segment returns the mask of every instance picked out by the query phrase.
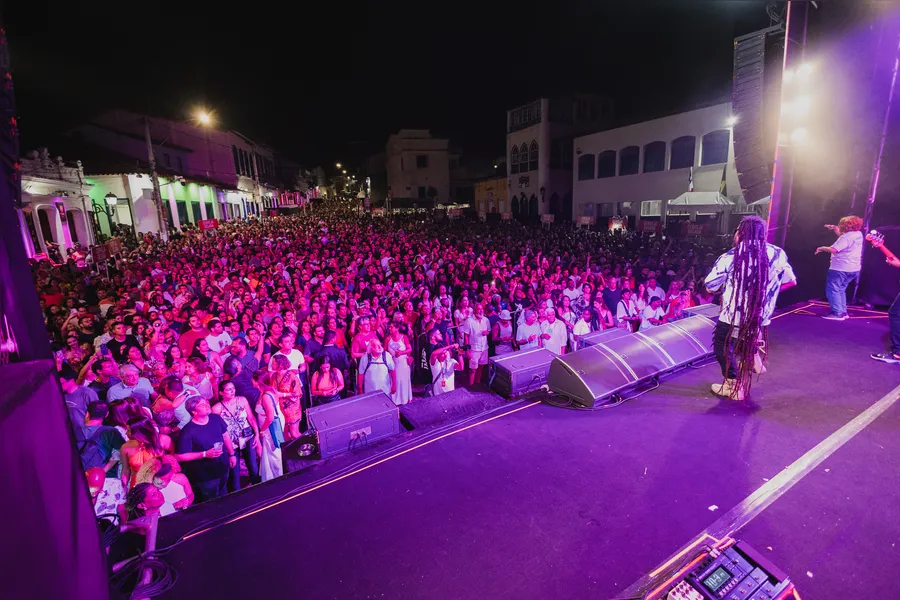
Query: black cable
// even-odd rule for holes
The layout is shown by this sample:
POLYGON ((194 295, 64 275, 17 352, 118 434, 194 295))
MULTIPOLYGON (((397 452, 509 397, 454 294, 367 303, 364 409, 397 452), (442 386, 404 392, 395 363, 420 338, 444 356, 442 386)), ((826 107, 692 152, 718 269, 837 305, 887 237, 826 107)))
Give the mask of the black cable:
POLYGON ((113 574, 110 580, 111 586, 123 596, 127 595, 128 599, 141 598, 147 598, 163 594, 175 585, 179 576, 177 570, 157 556, 155 552, 149 552, 138 556, 127 563, 117 572, 113 574), (150 571, 150 580, 146 584, 141 581, 145 570, 150 571), (131 585, 133 579, 133 586, 129 593, 128 589, 131 585))

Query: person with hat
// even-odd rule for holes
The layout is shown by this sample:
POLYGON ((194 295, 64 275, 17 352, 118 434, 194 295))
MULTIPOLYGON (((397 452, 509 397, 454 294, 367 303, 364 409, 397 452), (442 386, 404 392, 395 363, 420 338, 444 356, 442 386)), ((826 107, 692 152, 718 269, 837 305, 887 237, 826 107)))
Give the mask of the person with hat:
POLYGON ((495 342, 495 351, 496 355, 500 355, 512 352, 514 339, 511 314, 509 310, 505 309, 500 311, 498 322, 493 325, 492 337, 495 342))

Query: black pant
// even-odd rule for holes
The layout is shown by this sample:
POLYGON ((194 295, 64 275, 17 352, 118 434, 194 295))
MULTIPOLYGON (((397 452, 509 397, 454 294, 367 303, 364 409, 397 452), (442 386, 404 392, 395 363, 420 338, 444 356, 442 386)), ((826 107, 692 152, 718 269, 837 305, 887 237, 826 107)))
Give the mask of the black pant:
POLYGON ((261 478, 259 474, 259 463, 256 449, 248 442, 243 450, 235 449, 237 461, 234 467, 230 469, 227 481, 227 489, 228 493, 237 491, 241 489, 240 478, 240 459, 242 456, 248 469, 251 485, 254 485, 261 482, 261 478))
POLYGON ((898 295, 888 310, 890 334, 891 350, 894 355, 900 356, 900 295, 898 295))
POLYGON ((736 362, 734 358, 735 344, 735 339, 729 336, 730 324, 721 321, 718 321, 714 331, 714 351, 723 376, 728 379, 736 379, 738 375, 738 370, 736 362))
POLYGON ((205 502, 217 498, 226 494, 226 483, 227 477, 224 476, 218 479, 195 482, 190 483, 195 494, 197 503, 205 502))

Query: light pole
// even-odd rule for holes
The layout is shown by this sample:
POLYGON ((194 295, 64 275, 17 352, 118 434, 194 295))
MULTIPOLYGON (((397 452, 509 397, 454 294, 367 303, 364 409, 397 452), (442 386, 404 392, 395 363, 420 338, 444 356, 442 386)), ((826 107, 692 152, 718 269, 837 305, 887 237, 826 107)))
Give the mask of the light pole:
POLYGON ((152 187, 152 198, 157 210, 157 214, 160 238, 164 241, 168 241, 168 219, 165 217, 162 205, 161 194, 156 167, 156 161, 151 138, 150 131, 149 119, 144 117, 145 135, 145 139, 148 153, 148 157, 152 187))

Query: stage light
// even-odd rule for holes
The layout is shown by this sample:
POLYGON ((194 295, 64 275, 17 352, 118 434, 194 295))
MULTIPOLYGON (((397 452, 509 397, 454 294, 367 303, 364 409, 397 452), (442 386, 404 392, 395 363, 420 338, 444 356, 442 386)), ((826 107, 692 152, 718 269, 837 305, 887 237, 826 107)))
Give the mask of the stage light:
POLYGON ((339 162, 337 163, 336 164, 336 168, 340 169, 342 168, 342 164, 339 162))
POLYGON ((783 82, 785 83, 789 83, 793 80, 794 76, 794 71, 792 70, 788 69, 783 72, 783 82))
POLYGON ((805 128, 800 127, 791 132, 790 139, 793 144, 802 144, 806 142, 808 138, 808 134, 805 128))
POLYGON ((792 104, 792 111, 794 115, 799 116, 804 115, 809 112, 812 104, 812 100, 810 96, 802 96, 797 98, 796 98, 792 104))
POLYGON ((797 67, 797 74, 799 78, 805 79, 809 77, 813 70, 813 65, 809 63, 804 63, 797 67))
POLYGON ((726 127, 733 127, 737 122, 737 117, 735 116, 731 116, 726 119, 726 127))

